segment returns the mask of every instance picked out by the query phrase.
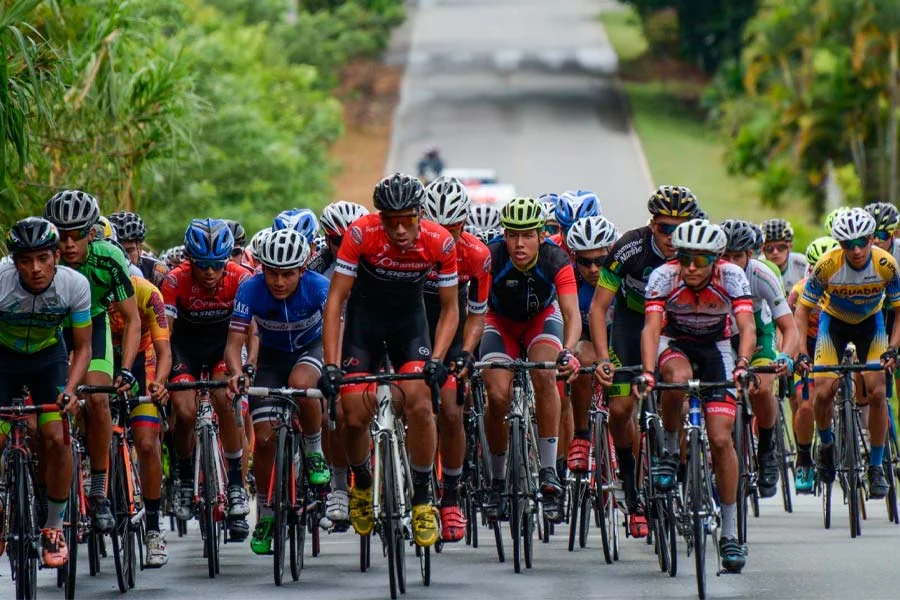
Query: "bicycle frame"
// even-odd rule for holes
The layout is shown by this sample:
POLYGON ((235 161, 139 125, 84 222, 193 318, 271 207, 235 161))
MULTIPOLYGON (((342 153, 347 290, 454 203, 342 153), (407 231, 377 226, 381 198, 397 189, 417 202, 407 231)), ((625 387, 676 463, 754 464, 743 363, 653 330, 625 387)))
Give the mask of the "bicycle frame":
MULTIPOLYGON (((227 488, 225 476, 226 470, 222 454, 218 449, 218 429, 214 419, 214 412, 211 400, 210 390, 202 387, 197 394, 197 410, 194 430, 197 436, 197 442, 194 449, 194 467, 193 496, 195 505, 201 503, 200 490, 200 474, 203 457, 201 440, 204 431, 208 431, 214 443, 213 456, 206 459, 211 460, 214 468, 216 504, 216 517, 224 517, 224 508, 226 501, 225 492, 227 488)), ((207 381, 205 374, 201 376, 201 381, 207 381)), ((204 482, 206 486, 212 482, 204 482)))
POLYGON ((375 395, 377 406, 373 429, 374 456, 373 479, 373 510, 376 515, 381 513, 383 501, 381 493, 382 487, 383 468, 381 456, 385 448, 389 448, 393 471, 396 475, 395 485, 398 502, 397 508, 405 538, 408 534, 410 525, 410 508, 407 504, 407 496, 405 492, 411 481, 411 475, 406 457, 405 437, 402 430, 396 426, 398 418, 394 411, 391 387, 389 381, 382 381, 377 384, 375 395))

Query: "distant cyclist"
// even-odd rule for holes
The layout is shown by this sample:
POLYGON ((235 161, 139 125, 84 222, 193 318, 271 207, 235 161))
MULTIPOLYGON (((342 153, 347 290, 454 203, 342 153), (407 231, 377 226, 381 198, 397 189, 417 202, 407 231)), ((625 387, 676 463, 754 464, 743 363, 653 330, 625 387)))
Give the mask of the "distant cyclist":
POLYGON ((794 232, 789 222, 783 219, 776 218, 764 221, 762 225, 764 236, 763 252, 766 258, 774 263, 778 268, 782 278, 785 290, 789 290, 805 275, 807 262, 804 255, 793 251, 794 232))
POLYGON ((433 146, 428 148, 417 164, 417 175, 424 184, 427 184, 434 180, 441 175, 444 169, 444 162, 440 155, 439 147, 433 146))

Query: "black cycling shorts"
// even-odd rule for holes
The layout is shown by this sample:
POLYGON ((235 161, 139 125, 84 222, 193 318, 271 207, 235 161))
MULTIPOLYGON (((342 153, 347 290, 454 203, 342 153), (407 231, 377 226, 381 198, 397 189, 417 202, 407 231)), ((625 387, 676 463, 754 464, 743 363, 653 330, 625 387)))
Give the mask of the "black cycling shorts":
MULTIPOLYGON (((59 342, 54 345, 32 354, 22 354, 5 347, 0 347, 0 406, 8 406, 14 398, 23 396, 23 388, 27 387, 33 404, 55 403, 59 394, 66 386, 68 374, 68 354, 63 343, 59 342)), ((41 414, 38 421, 40 426, 52 421, 60 420, 60 412, 41 414)), ((7 429, 0 424, 0 431, 7 429)))
MULTIPOLYGON (((287 386, 290 375, 295 366, 302 364, 308 365, 321 374, 323 363, 323 349, 321 343, 316 343, 292 352, 268 348, 260 346, 258 361, 258 368, 254 381, 254 386, 274 388, 287 386)), ((253 423, 277 419, 277 412, 273 410, 274 405, 268 398, 250 397, 249 408, 253 423)))
POLYGON ((424 307, 406 314, 386 315, 348 307, 343 337, 342 358, 342 368, 348 374, 376 373, 386 350, 395 372, 408 371, 420 368, 431 357, 431 341, 424 307))
MULTIPOLYGON (((609 341, 610 359, 616 367, 640 365, 642 361, 641 352, 641 334, 644 324, 644 315, 624 307, 617 307, 613 319, 609 341)), ((622 397, 631 395, 631 384, 634 374, 617 372, 614 376, 613 384, 609 389, 609 397, 622 397)))

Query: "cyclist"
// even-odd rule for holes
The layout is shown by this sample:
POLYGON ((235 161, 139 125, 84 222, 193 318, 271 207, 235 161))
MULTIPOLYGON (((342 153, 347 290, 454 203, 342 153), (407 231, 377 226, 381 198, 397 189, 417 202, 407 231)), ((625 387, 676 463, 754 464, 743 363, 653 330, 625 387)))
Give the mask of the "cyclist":
MULTIPOLYGON (((841 246, 822 256, 807 281, 795 314, 800 331, 808 330, 809 313, 822 301, 814 359, 816 365, 837 366, 845 346, 851 341, 855 344, 860 362, 881 362, 892 369, 896 366, 897 346, 900 342, 900 319, 895 318, 900 309, 900 276, 897 272, 897 263, 890 254, 872 244, 877 221, 862 208, 853 208, 836 215, 832 225, 832 236, 841 246), (885 329, 882 305, 886 302, 895 314, 894 325, 889 337, 885 329)), ((882 498, 889 492, 882 465, 888 420, 884 375, 878 372, 865 372, 863 376, 869 407, 868 427, 872 443, 869 456, 868 477, 870 498, 882 498)), ((816 373, 815 392, 814 406, 819 440, 818 473, 824 483, 833 482, 835 477, 834 439, 832 425, 834 386, 830 384, 837 375, 832 373, 816 373)), ((800 366, 803 371, 808 369, 808 358, 800 366)))
POLYGON ((571 253, 566 244, 566 237, 569 230, 577 219, 601 215, 599 202, 594 194, 588 193, 582 196, 576 196, 574 192, 566 192, 556 198, 554 213, 559 227, 559 232, 550 235, 549 239, 564 250, 571 258, 571 253))
POLYGON ((443 171, 444 167, 444 163, 440 155, 439 147, 433 146, 428 148, 418 162, 417 167, 417 174, 419 179, 425 184, 427 184, 439 177, 443 171))
MULTIPOLYGON (((505 236, 490 243, 492 281, 485 327, 481 343, 482 360, 510 361, 525 355, 529 361, 557 361, 561 375, 573 381, 580 365, 572 352, 581 337, 581 319, 574 273, 567 254, 554 244, 545 242, 542 236, 544 221, 541 203, 533 198, 515 198, 501 209, 501 223, 505 236)), ((534 370, 530 374, 535 393, 540 471, 540 483, 545 515, 556 523, 562 518, 561 496, 562 488, 556 469, 560 414, 560 398, 554 371, 534 370)), ((510 400, 512 373, 501 370, 486 370, 483 375, 488 401, 485 425, 492 466, 492 489, 484 507, 488 517, 494 519, 505 517, 504 497, 508 440, 508 428, 505 421, 510 400)))
POLYGON ((429 387, 442 386, 449 374, 444 362, 458 324, 457 285, 457 258, 453 237, 439 225, 419 219, 425 190, 417 178, 398 173, 379 181, 372 196, 377 213, 361 217, 350 227, 339 251, 324 314, 323 337, 325 364, 321 386, 325 393, 333 398, 340 390, 345 448, 354 480, 350 493, 349 515, 355 531, 366 536, 373 530, 372 483, 369 457, 371 406, 364 397, 370 386, 354 384, 340 389, 343 363, 348 373, 371 373, 377 370, 385 350, 399 373, 421 371, 426 379, 405 381, 400 384, 408 432, 407 442, 412 472, 412 528, 416 544, 426 547, 438 542, 437 509, 431 505, 430 485, 436 448, 436 434, 429 387), (433 344, 428 336, 427 321, 422 298, 425 279, 433 269, 437 271, 441 310, 433 344), (346 319, 341 342, 342 311, 346 301, 346 319))
MULTIPOLYGON (((329 282, 324 276, 304 268, 310 253, 309 243, 298 231, 284 228, 267 236, 260 248, 259 259, 263 270, 241 284, 236 296, 225 353, 232 394, 242 393, 238 383, 242 372, 241 350, 248 341, 251 319, 258 324, 260 346, 256 384, 267 387, 315 388, 321 375, 322 359, 321 332, 322 318, 329 282)), ((266 399, 250 398, 255 438, 253 469, 258 487, 257 499, 258 519, 251 543, 251 550, 257 554, 271 554, 274 513, 269 503, 270 476, 275 458, 275 431, 280 415, 275 405, 266 399)), ((300 402, 300 425, 302 430, 308 481, 312 486, 324 486, 330 479, 330 473, 322 449, 322 414, 319 399, 306 399, 300 402)))
POLYGON ((500 212, 499 208, 491 204, 472 204, 467 218, 465 231, 476 236, 479 232, 494 229, 498 229, 500 225, 500 212))
MULTIPOLYGON (((650 224, 627 232, 614 244, 601 271, 589 312, 590 328, 595 354, 600 366, 595 373, 601 384, 608 387, 610 429, 615 447, 629 518, 629 533, 634 537, 644 537, 647 533, 647 521, 637 495, 635 458, 633 449, 638 429, 633 416, 636 399, 630 387, 631 375, 615 374, 615 367, 636 365, 641 361, 640 332, 644 324, 644 290, 651 272, 676 255, 671 236, 678 226, 691 218, 698 208, 696 197, 687 187, 663 185, 659 187, 648 199, 648 210, 651 216, 650 224), (608 315, 615 299, 615 318, 611 322, 608 315)), ((571 470, 584 472, 587 468, 587 457, 583 442, 573 442, 569 452, 568 466, 571 470)))
MULTIPOLYGON (((127 261, 123 253, 109 241, 102 240, 94 241, 94 226, 100 215, 99 205, 93 196, 77 190, 66 190, 56 194, 45 204, 44 217, 56 226, 59 231, 62 263, 79 271, 88 279, 91 289, 92 357, 84 383, 92 385, 112 385, 114 369, 107 309, 113 303, 124 319, 121 366, 115 378, 115 385, 122 391, 131 391, 137 381, 131 370, 137 353, 140 339, 140 320, 127 261)), ((112 425, 107 394, 93 394, 87 398, 87 448, 91 464, 90 491, 88 500, 94 529, 102 533, 111 533, 114 523, 106 490, 109 449, 112 437, 112 425)), ((73 347, 72 328, 65 327, 64 336, 67 347, 73 347)))
POLYGON ((776 219, 764 220, 762 227, 764 234, 763 252, 766 258, 776 265, 782 278, 784 289, 789 290, 805 275, 807 265, 805 256, 796 252, 792 252, 794 233, 789 222, 783 219, 776 219))
POLYGON ((293 208, 282 212, 276 216, 273 222, 272 231, 276 231, 287 228, 294 229, 303 235, 312 247, 319 230, 319 224, 315 214, 311 209, 305 208, 293 208))
MULTIPOLYGON (((424 204, 425 218, 444 227, 453 237, 456 242, 460 320, 444 364, 451 368, 463 364, 460 376, 467 374, 473 361, 473 356, 482 336, 490 288, 491 256, 486 246, 471 234, 463 231, 470 208, 470 200, 465 188, 455 177, 440 176, 427 186, 424 204)), ((457 404, 457 379, 451 376, 442 388, 438 424, 442 479, 442 493, 440 505, 441 539, 446 542, 460 541, 465 536, 466 520, 459 506, 457 491, 462 474, 466 445, 462 406, 457 404)), ((434 338, 441 313, 438 277, 433 271, 425 282, 424 297, 430 337, 434 338)))
POLYGON ((225 224, 230 230, 234 239, 234 246, 231 253, 230 260, 239 264, 243 264, 243 254, 247 244, 246 232, 243 226, 237 221, 229 219, 224 219, 225 224))
POLYGON ((346 231, 355 220, 370 213, 367 209, 359 204, 347 201, 339 201, 328 205, 323 210, 321 217, 321 224, 325 233, 326 247, 313 255, 308 266, 309 270, 319 273, 330 279, 334 271, 336 257, 346 231))
MULTIPOLYGON (((141 488, 145 512, 145 535, 146 554, 145 567, 158 568, 166 564, 168 559, 165 534, 160 528, 159 521, 161 502, 162 469, 160 433, 160 413, 155 404, 141 404, 130 412, 130 421, 135 449, 140 465, 141 488)), ((169 341, 169 331, 161 292, 149 280, 132 275, 141 326, 141 338, 132 371, 137 381, 137 394, 142 395, 151 394, 157 403, 165 404, 168 396, 165 386, 172 368, 172 356, 169 341)), ((108 311, 115 367, 121 365, 123 336, 125 325, 124 319, 114 305, 108 311)))
MULTIPOLYGON (((710 381, 720 381, 732 378, 737 382, 750 365, 750 358, 756 342, 751 291, 744 269, 720 259, 727 245, 727 237, 720 227, 707 221, 696 219, 679 225, 672 236, 677 258, 654 270, 646 286, 646 314, 641 343, 643 378, 650 389, 654 386, 657 366, 662 380, 668 382, 685 382, 692 378, 710 381), (735 326, 740 331, 738 360, 733 359, 730 337, 735 326)), ((703 394, 706 426, 721 509, 721 534, 719 551, 723 567, 729 572, 740 572, 745 563, 744 551, 738 542, 736 527, 736 499, 738 479, 737 459, 732 437, 736 406, 734 392, 712 391, 703 394)), ((660 408, 664 429, 664 455, 654 475, 655 483, 662 489, 670 489, 675 485, 680 456, 679 444, 684 394, 680 392, 662 392, 660 408)))
MULTIPOLYGON (((814 418, 813 403, 810 399, 803 400, 801 377, 795 377, 794 392, 791 397, 792 417, 793 427, 797 444, 797 456, 795 468, 795 488, 798 494, 812 493, 814 486, 814 472, 811 454, 811 448, 814 431, 814 418)), ((829 236, 815 239, 807 248, 806 255, 810 273, 822 255, 840 246, 838 242, 829 236)), ((808 356, 814 356, 818 328, 820 308, 818 306, 810 310, 808 321, 808 328, 805 333, 806 339, 805 349, 801 349, 808 356)), ((788 304, 794 312, 807 280, 806 276, 795 285, 788 297, 788 304)))
POLYGON ((130 262, 139 268, 144 277, 159 288, 169 268, 164 263, 149 256, 144 251, 144 241, 146 234, 146 227, 141 217, 134 212, 117 212, 109 215, 109 219, 114 229, 118 241, 122 246, 130 262))
MULTIPOLYGON (((75 409, 76 386, 84 378, 91 360, 91 299, 88 280, 76 271, 59 264, 59 235, 55 226, 45 219, 30 217, 17 222, 7 231, 6 246, 13 260, 0 266, 0 406, 6 406, 27 387, 34 403, 57 403, 68 410, 75 409), (69 320, 74 345, 67 346, 74 351, 70 368, 66 346, 60 335, 60 327, 65 319, 69 320)), ((68 560, 68 551, 62 529, 73 472, 72 455, 65 438, 60 413, 45 413, 38 417, 40 452, 48 509, 41 531, 41 550, 44 565, 53 568, 62 566, 68 560)), ((10 424, 0 421, 0 448, 5 448, 10 424)), ((0 538, 2 534, 2 498, 0 498, 0 538)), ((5 542, 0 539, 0 555, 5 542)))
POLYGON ((184 245, 179 245, 168 249, 161 253, 160 260, 170 269, 172 269, 179 265, 186 260, 185 250, 184 245))
MULTIPOLYGON (((538 201, 541 203, 542 211, 545 221, 543 232, 544 237, 548 237, 560 233, 560 226, 555 213, 555 207, 558 199, 558 195, 554 193, 548 193, 539 196, 538 201)), ((498 215, 498 223, 495 228, 499 229, 499 212, 498 215)))
POLYGON ((836 216, 850 209, 845 206, 841 206, 830 211, 825 217, 823 221, 823 226, 827 236, 831 236, 833 223, 836 216))
MULTIPOLYGON (((752 249, 755 242, 755 233, 748 222, 736 220, 726 220, 721 226, 727 237, 726 251, 723 256, 725 260, 742 268, 749 282, 753 299, 754 317, 756 328, 756 346, 751 357, 751 366, 768 365, 778 360, 781 367, 778 377, 792 372, 792 357, 800 351, 799 336, 792 313, 785 297, 783 286, 779 273, 752 257, 752 249), (776 353, 776 329, 781 335, 781 352, 776 353)), ((760 373, 758 385, 753 386, 748 393, 758 429, 757 457, 759 468, 759 487, 761 496, 765 498, 774 496, 777 492, 777 483, 779 475, 774 435, 779 410, 774 393, 774 375, 760 373)), ((732 336, 731 341, 737 353, 740 340, 739 336, 732 336)))
MULTIPOLYGON (((226 366, 223 360, 230 320, 238 287, 252 275, 249 270, 229 260, 233 246, 233 235, 222 219, 193 219, 186 231, 184 239, 188 260, 173 269, 166 277, 162 290, 171 338, 173 365, 171 382, 196 381, 205 370, 213 380, 225 380, 226 366)), ((241 541, 250 533, 245 517, 249 512, 242 471, 243 444, 231 403, 221 389, 212 392, 212 404, 215 411, 227 466, 228 504, 228 528, 232 540, 241 541)), ((192 516, 194 461, 196 406, 195 392, 190 391, 171 393, 176 418, 173 436, 180 480, 180 496, 176 512, 179 518, 187 520, 192 516)))

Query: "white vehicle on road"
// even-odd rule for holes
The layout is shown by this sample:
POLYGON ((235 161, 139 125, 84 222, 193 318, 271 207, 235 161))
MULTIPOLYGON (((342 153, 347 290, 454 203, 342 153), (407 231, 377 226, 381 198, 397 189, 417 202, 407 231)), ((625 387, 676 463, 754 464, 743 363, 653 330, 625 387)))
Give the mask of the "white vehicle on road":
POLYGON ((473 203, 480 204, 492 204, 502 206, 515 197, 515 187, 511 185, 500 183, 494 170, 490 169, 462 168, 446 168, 442 171, 442 175, 455 177, 465 186, 473 203))

